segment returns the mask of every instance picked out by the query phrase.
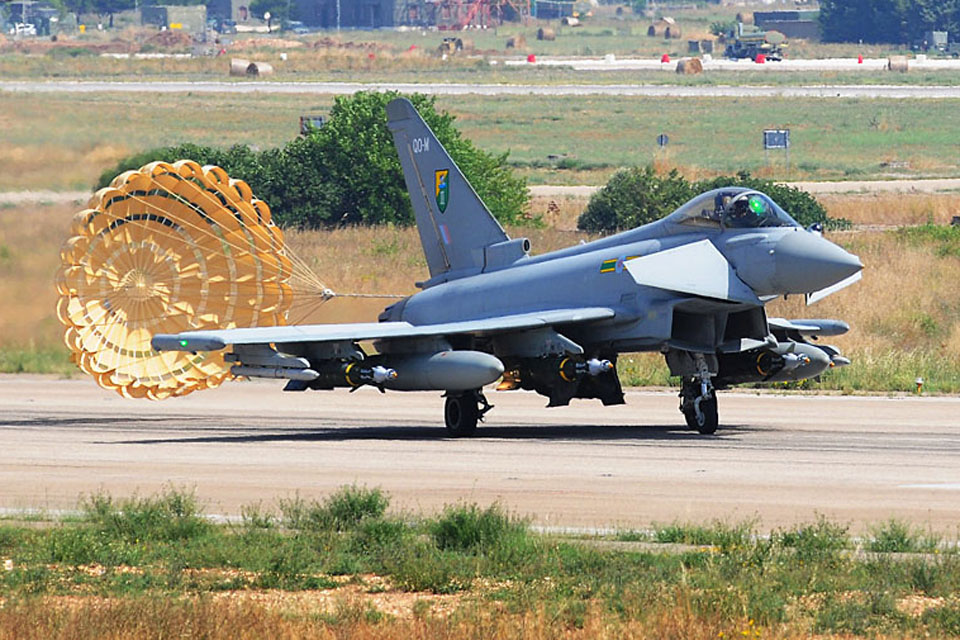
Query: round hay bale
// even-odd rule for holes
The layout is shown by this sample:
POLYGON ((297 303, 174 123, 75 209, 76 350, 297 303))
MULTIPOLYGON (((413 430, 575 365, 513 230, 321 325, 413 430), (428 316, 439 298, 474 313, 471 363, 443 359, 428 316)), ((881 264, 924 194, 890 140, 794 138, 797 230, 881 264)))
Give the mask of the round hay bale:
POLYGON ((527 46, 525 35, 520 35, 508 38, 506 42, 506 48, 523 49, 527 46))
POLYGON ((909 70, 909 62, 906 56, 900 56, 889 56, 887 64, 887 70, 905 73, 909 70))
POLYGON ((257 77, 273 74, 273 67, 269 63, 263 62, 252 62, 247 67, 246 72, 246 76, 257 77))
POLYGON ((679 25, 671 25, 666 28, 664 33, 664 37, 668 39, 676 39, 680 38, 682 34, 681 29, 679 25))
POLYGON ((250 60, 240 59, 230 59, 230 67, 229 74, 232 76, 245 76, 247 73, 247 69, 250 64, 250 60))
POLYGON ((554 41, 556 38, 556 33, 554 29, 547 27, 540 27, 537 32, 537 40, 544 41, 554 41))
POLYGON ((571 16, 572 17, 566 17, 562 18, 561 23, 562 25, 567 26, 575 27, 581 24, 579 19, 571 16))
POLYGON ((650 25, 647 31, 647 36, 650 37, 655 37, 659 35, 661 35, 657 33, 657 26, 655 25, 650 25))
POLYGON ((678 61, 676 69, 676 74, 687 75, 695 75, 703 72, 703 66, 701 60, 698 58, 694 57, 692 58, 684 58, 678 61))

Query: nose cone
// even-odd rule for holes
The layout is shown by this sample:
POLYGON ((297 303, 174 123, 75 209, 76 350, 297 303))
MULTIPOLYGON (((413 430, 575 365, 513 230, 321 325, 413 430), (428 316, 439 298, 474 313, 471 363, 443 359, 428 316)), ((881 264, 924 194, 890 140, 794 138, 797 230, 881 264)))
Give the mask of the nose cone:
POLYGON ((798 294, 815 292, 840 282, 862 270, 863 266, 859 258, 820 236, 809 232, 799 230, 793 233, 787 233, 777 242, 773 250, 774 260, 774 282, 779 294, 798 294))

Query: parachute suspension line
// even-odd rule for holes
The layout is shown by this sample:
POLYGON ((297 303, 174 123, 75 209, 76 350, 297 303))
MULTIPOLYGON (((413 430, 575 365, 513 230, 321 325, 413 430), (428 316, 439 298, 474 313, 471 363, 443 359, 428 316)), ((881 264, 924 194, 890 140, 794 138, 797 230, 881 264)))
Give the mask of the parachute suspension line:
MULTIPOLYGON (((283 245, 284 254, 290 259, 293 267, 291 277, 297 277, 307 285, 307 291, 318 292, 330 291, 309 266, 306 261, 299 256, 288 246, 283 245)), ((249 248, 224 238, 210 229, 206 229, 189 221, 184 221, 185 225, 196 231, 209 235, 219 240, 229 248, 245 253, 249 252, 249 248)), ((202 219, 208 216, 198 204, 191 202, 179 194, 174 192, 161 182, 156 180, 155 184, 175 200, 190 208, 202 219)), ((158 204, 154 204, 135 194, 130 194, 130 198, 147 207, 163 212, 163 208, 158 204)))
MULTIPOLYGON (((291 260, 294 266, 293 275, 298 276, 308 284, 308 290, 304 291, 294 288, 299 297, 304 296, 316 296, 320 298, 318 304, 312 304, 308 313, 303 314, 303 317, 307 317, 323 303, 335 297, 350 298, 391 299, 399 299, 407 296, 400 294, 382 294, 344 293, 334 292, 323 283, 305 260, 296 254, 291 247, 284 245, 284 252, 291 260)), ((196 205, 187 201, 167 188, 161 183, 157 184, 173 197, 189 206, 202 215, 202 211, 198 209, 196 205)), ((158 208, 158 205, 154 205, 133 195, 132 198, 150 207, 158 208)), ((241 251, 246 250, 239 246, 232 246, 241 251)), ((203 232, 198 226, 196 230, 203 232)))

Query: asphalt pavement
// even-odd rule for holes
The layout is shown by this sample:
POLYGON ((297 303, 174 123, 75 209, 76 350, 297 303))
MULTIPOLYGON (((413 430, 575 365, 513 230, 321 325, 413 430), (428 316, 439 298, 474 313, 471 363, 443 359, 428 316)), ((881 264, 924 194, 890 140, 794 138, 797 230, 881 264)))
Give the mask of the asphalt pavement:
POLYGON ((117 496, 151 493, 169 485, 194 488, 209 513, 238 514, 241 506, 291 496, 322 497, 343 483, 382 487, 392 495, 394 508, 427 513, 459 500, 487 504, 496 501, 540 525, 584 528, 639 527, 655 522, 759 519, 764 528, 811 521, 821 514, 859 529, 892 516, 955 532, 960 517, 960 398, 813 396, 737 393, 720 394, 721 429, 716 436, 701 436, 684 428, 674 392, 629 391, 626 406, 605 408, 592 401, 575 401, 572 407, 546 410, 544 398, 525 392, 489 393, 495 408, 472 439, 445 438, 439 393, 318 392, 282 393, 280 382, 230 383, 221 388, 163 402, 125 400, 85 379, 63 380, 38 376, 0 376, 0 509, 75 509, 79 496, 103 489, 117 496))

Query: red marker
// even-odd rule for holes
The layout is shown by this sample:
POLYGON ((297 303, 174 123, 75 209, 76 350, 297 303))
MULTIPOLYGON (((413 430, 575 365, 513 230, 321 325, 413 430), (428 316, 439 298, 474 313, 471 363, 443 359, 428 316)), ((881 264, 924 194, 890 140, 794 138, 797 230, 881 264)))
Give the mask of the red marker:
POLYGON ((529 54, 527 57, 527 62, 532 64, 536 63, 536 55, 534 54, 529 54))
POLYGON ((669 63, 670 59, 669 54, 665 53, 664 53, 661 58, 661 63, 669 63))

